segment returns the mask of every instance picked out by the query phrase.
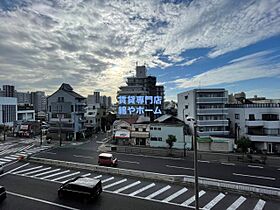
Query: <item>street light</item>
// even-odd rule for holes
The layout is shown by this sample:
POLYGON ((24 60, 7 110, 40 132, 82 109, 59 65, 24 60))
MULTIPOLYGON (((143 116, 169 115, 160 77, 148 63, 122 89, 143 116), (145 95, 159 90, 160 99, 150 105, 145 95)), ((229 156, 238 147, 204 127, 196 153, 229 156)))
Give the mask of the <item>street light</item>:
POLYGON ((198 177, 198 168, 197 151, 197 137, 196 139, 197 129, 196 120, 192 117, 187 117, 187 121, 192 125, 192 128, 191 128, 193 136, 194 154, 194 181, 195 199, 195 209, 198 210, 199 210, 199 200, 198 177))

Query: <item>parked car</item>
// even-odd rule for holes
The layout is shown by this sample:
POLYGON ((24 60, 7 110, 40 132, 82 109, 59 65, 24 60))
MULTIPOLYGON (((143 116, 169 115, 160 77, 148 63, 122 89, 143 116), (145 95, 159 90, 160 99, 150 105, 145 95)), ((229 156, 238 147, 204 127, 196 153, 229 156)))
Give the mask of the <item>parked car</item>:
POLYGON ((101 153, 99 156, 98 160, 98 164, 100 165, 111 166, 117 166, 118 162, 117 158, 116 158, 110 153, 101 153))
POLYGON ((2 202, 6 197, 6 190, 4 186, 0 186, 0 202, 2 202))
POLYGON ((100 195, 102 191, 102 187, 101 180, 93 178, 89 178, 83 177, 80 176, 70 180, 63 184, 61 186, 58 190, 58 194, 59 198, 65 198, 63 197, 83 199, 85 202, 92 200, 100 195))
POLYGON ((3 166, 4 165, 0 164, 0 174, 3 174, 4 171, 3 166))

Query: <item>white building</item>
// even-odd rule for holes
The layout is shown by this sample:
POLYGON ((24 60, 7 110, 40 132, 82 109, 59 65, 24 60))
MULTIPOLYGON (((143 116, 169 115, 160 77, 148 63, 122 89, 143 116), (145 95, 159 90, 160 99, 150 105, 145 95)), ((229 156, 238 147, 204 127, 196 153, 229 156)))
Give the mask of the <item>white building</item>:
POLYGON ((257 150, 264 150, 270 153, 276 152, 280 153, 280 122, 279 118, 280 114, 280 104, 272 103, 259 103, 255 104, 227 104, 230 121, 230 128, 232 133, 236 135, 236 139, 245 136, 249 137, 252 142, 257 150))
POLYGON ((186 123, 188 123, 186 118, 191 117, 197 120, 197 132, 198 136, 226 136, 229 134, 228 127, 228 122, 227 118, 228 112, 226 107, 225 109, 225 105, 228 101, 228 92, 224 89, 196 89, 184 92, 177 95, 178 101, 178 118, 186 123))
POLYGON ((13 122, 17 120, 17 98, 13 97, 0 97, 0 124, 4 124, 6 125, 13 126, 13 122))

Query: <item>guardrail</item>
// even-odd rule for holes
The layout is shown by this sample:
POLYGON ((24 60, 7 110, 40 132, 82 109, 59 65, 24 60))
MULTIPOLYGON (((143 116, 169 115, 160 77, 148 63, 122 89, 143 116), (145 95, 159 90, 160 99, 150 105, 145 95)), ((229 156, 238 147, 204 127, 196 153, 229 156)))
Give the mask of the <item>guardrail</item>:
MULTIPOLYGON (((169 182, 173 183, 177 183, 185 185, 189 185, 194 183, 194 177, 185 175, 171 175, 151 172, 126 169, 115 168, 81 163, 64 161, 42 158, 35 157, 31 157, 27 159, 31 162, 46 164, 78 169, 81 169, 93 171, 97 171, 103 173, 117 174, 118 175, 129 176, 142 178, 169 182)), ((199 180, 199 186, 206 188, 212 188, 220 190, 228 190, 241 192, 245 192, 249 194, 259 194, 263 195, 272 196, 279 200, 280 196, 280 189, 271 187, 234 182, 200 177, 199 180)))

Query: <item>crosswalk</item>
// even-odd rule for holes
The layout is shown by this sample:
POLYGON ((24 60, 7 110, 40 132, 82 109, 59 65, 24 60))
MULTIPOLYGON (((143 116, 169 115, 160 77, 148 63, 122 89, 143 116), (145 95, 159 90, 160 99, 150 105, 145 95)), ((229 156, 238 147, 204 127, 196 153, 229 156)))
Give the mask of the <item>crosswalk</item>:
MULTIPOLYGON (((130 197, 138 198, 171 204, 184 207, 193 207, 195 203, 194 193, 193 189, 182 186, 168 184, 159 182, 159 183, 143 180, 139 180, 131 178, 127 178, 119 176, 117 177, 106 174, 89 173, 88 171, 79 171, 55 166, 50 166, 27 163, 24 167, 12 172, 12 174, 19 176, 32 178, 40 180, 47 180, 53 182, 64 183, 77 176, 81 176, 101 179, 104 191, 111 193, 118 194, 130 197)), ((233 194, 222 192, 218 192, 199 190, 200 208, 204 210, 216 209, 217 210, 223 205, 223 209, 232 210, 263 210, 270 201, 267 202, 261 199, 254 199, 250 197, 240 196, 233 194)))

